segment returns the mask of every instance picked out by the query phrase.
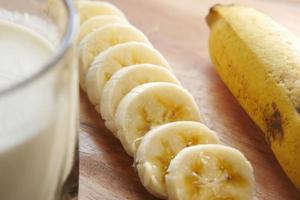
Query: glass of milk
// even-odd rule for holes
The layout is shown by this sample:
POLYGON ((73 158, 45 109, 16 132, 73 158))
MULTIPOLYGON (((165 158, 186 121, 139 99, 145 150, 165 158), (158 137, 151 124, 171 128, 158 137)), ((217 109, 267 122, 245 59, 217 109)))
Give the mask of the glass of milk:
POLYGON ((73 45, 77 24, 77 20, 71 0, 0 0, 0 200, 60 200, 73 198, 78 184, 78 161, 76 157, 77 133, 78 90, 77 69, 73 45))

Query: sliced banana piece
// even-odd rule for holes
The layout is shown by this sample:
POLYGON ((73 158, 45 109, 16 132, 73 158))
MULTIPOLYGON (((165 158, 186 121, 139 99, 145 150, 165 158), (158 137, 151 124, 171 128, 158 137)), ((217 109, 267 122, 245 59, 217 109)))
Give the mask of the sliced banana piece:
POLYGON ((129 43, 120 44, 110 48, 106 51, 98 55, 95 59, 87 73, 86 79, 87 93, 90 100, 93 105, 95 105, 97 110, 99 111, 99 107, 102 91, 106 83, 111 77, 114 73, 122 68, 137 64, 145 64, 143 63, 153 64, 171 69, 168 63, 164 57, 156 50, 150 46, 146 43, 136 42, 127 42, 129 43))
POLYGON ((90 0, 73 0, 73 2, 77 10, 82 4, 83 6, 83 3, 89 1, 90 3, 90 0))
POLYGON ((233 148, 221 145, 211 144, 201 145, 185 148, 171 161, 166 177, 166 182, 169 200, 209 200, 218 199, 247 200, 252 200, 254 195, 254 178, 252 166, 247 160, 241 152, 233 148))
POLYGON ((82 0, 78 0, 80 1, 75 1, 75 5, 79 14, 80 18, 80 22, 81 24, 90 18, 99 15, 111 15, 126 19, 126 18, 122 11, 115 6, 109 3, 105 2, 94 1, 82 0))
POLYGON ((165 177, 168 168, 171 161, 176 155, 180 151, 184 148, 195 145, 202 144, 213 144, 220 143, 215 133, 201 123, 189 121, 181 121, 166 124, 153 129, 146 134, 139 146, 135 158, 135 165, 141 181, 145 188, 152 194, 160 198, 167 198, 167 192, 165 182, 165 177))
POLYGON ((117 135, 126 151, 129 155, 133 156, 141 140, 145 134, 153 128, 166 123, 176 121, 200 121, 201 119, 198 108, 191 94, 186 90, 176 84, 159 82, 157 83, 147 83, 139 86, 130 91, 122 100, 119 105, 116 112, 115 119, 117 130, 117 135))
MULTIPOLYGON (((118 44, 134 41, 145 43, 151 45, 149 41, 145 35, 140 31, 132 26, 128 25, 115 24, 111 24, 103 27, 103 28, 98 29, 84 37, 79 46, 79 54, 80 58, 79 61, 80 81, 84 90, 85 90, 85 79, 86 73, 91 64, 95 57, 103 51, 109 48, 118 44)), ((123 61, 118 61, 121 62, 123 61)))
POLYGON ((80 42, 85 36, 94 31, 107 25, 114 24, 128 24, 128 22, 126 19, 111 15, 102 15, 100 16, 95 16, 91 18, 86 21, 81 25, 80 30, 77 41, 78 41, 79 44, 80 42))
POLYGON ((180 83, 173 74, 167 69, 163 67, 151 64, 139 64, 123 68, 116 72, 111 78, 105 85, 103 89, 100 105, 101 113, 102 117, 105 121, 105 126, 109 129, 114 133, 116 132, 116 127, 114 121, 114 116, 118 106, 123 97, 128 93, 134 88, 142 84, 152 82, 166 82, 175 83, 180 85, 180 83))

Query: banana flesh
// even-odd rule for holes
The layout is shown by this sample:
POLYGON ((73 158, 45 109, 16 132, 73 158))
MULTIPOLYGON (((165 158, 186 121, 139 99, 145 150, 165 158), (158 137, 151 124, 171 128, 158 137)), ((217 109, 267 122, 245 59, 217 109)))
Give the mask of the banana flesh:
POLYGON ((219 74, 225 83, 254 122, 261 128, 267 141, 270 145, 278 161, 288 176, 299 190, 300 188, 300 161, 298 153, 300 145, 300 43, 299 39, 283 27, 264 14, 254 9, 240 6, 219 6, 212 8, 207 20, 211 29, 210 44, 210 52, 212 60, 219 74))
POLYGON ((203 123, 188 121, 183 121, 179 122, 174 122, 155 128, 147 133, 143 139, 139 147, 135 157, 135 166, 142 183, 149 192, 160 198, 167 198, 167 189, 165 183, 165 176, 171 160, 183 149, 190 146, 201 144, 215 144, 219 143, 219 140, 215 133, 202 124, 203 123), (153 149, 150 152, 149 149, 153 149))
POLYGON ((102 91, 104 87, 108 80, 112 77, 115 72, 121 69, 132 65, 141 64, 155 64, 155 65, 167 68, 171 70, 170 66, 164 57, 156 50, 147 44, 139 42, 128 42, 126 43, 117 45, 98 55, 94 60, 88 72, 86 77, 87 93, 90 100, 97 110, 101 110, 98 107, 101 101, 102 91))
POLYGON ((147 83, 139 86, 130 91, 122 100, 119 105, 116 112, 115 119, 117 130, 117 135, 126 151, 130 156, 134 155, 139 144, 145 134, 153 128, 169 122, 180 121, 201 121, 201 117, 197 106, 192 95, 190 95, 188 91, 177 85, 172 83, 167 83, 159 82, 157 83, 147 83))
POLYGON ((80 75, 80 80, 82 88, 87 91, 89 99, 105 120, 105 124, 120 140, 127 153, 135 158, 135 165, 142 183, 150 193, 160 198, 167 198, 171 200, 222 199, 250 200, 253 195, 254 187, 254 181, 252 168, 250 164, 240 152, 231 148, 218 145, 219 141, 215 133, 199 122, 201 119, 199 111, 194 99, 181 85, 174 75, 168 63, 160 53, 154 49, 145 35, 135 28, 129 25, 123 13, 109 4, 98 2, 80 0, 76 2, 82 24, 79 37, 80 75), (205 170, 200 172, 198 167, 205 170), (183 179, 179 177, 188 177, 183 179))
POLYGON ((96 56, 102 52, 110 47, 115 46, 115 45, 132 41, 141 42, 146 44, 151 45, 147 38, 142 32, 130 25, 114 24, 110 24, 94 31, 86 36, 81 42, 79 46, 79 56, 80 82, 82 85, 82 87, 85 91, 85 78, 87 71, 90 67, 91 64, 96 56))
POLYGON ((105 15, 101 16, 96 16, 92 17, 83 23, 81 26, 77 40, 79 44, 83 38, 90 33, 107 25, 114 24, 128 24, 128 22, 125 18, 121 18, 116 16, 110 15, 105 15))
POLYGON ((136 87, 145 83, 156 82, 166 82, 175 83, 179 85, 181 84, 174 75, 166 68, 151 64, 139 64, 137 65, 133 65, 124 68, 117 71, 105 85, 101 99, 100 103, 101 115, 105 122, 106 127, 114 133, 117 131, 114 121, 114 117, 118 106, 123 98, 127 94, 136 87))
POLYGON ((233 148, 225 146, 213 144, 207 144, 205 145, 199 145, 186 148, 179 152, 177 156, 172 160, 167 171, 166 182, 169 198, 171 200, 212 200, 219 199, 252 200, 254 195, 254 179, 252 166, 243 155, 237 150, 233 148))
POLYGON ((120 10, 116 7, 111 4, 106 2, 91 1, 81 0, 77 0, 79 1, 75 1, 75 5, 79 14, 80 18, 80 22, 81 24, 92 17, 102 15, 107 15, 118 16, 118 17, 126 19, 126 18, 122 11, 120 10))

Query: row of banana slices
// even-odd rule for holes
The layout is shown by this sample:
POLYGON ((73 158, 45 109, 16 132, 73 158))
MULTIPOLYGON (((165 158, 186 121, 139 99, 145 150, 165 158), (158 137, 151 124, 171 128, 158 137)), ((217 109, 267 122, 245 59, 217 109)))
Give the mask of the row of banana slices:
POLYGON ((215 133, 202 124, 199 111, 194 99, 188 91, 183 88, 173 73, 171 68, 165 58, 156 50, 152 46, 148 39, 142 32, 130 25, 123 13, 113 5, 103 2, 81 0, 75 2, 81 19, 81 26, 78 38, 80 62, 80 82, 82 89, 86 91, 91 102, 102 116, 108 129, 120 140, 127 153, 135 158, 135 166, 142 183, 149 192, 160 198, 168 198, 172 200, 230 200, 245 200, 252 199, 254 184, 253 170, 250 164, 238 150, 219 144, 219 140, 215 133))

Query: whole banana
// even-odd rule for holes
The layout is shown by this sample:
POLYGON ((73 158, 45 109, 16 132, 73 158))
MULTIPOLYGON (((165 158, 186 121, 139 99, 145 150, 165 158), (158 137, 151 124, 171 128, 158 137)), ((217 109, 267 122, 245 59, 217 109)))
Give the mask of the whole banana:
POLYGON ((235 5, 225 6, 218 5, 212 8, 207 18, 211 30, 210 41, 210 54, 213 62, 220 76, 236 98, 249 115, 261 129, 264 133, 266 139, 269 143, 277 159, 288 176, 300 191, 300 158, 298 153, 300 149, 300 42, 298 38, 264 14, 254 9, 235 5))

